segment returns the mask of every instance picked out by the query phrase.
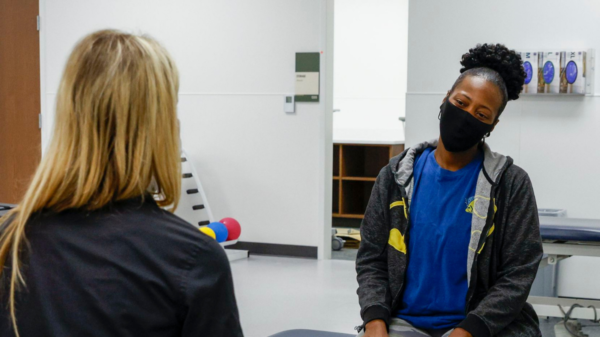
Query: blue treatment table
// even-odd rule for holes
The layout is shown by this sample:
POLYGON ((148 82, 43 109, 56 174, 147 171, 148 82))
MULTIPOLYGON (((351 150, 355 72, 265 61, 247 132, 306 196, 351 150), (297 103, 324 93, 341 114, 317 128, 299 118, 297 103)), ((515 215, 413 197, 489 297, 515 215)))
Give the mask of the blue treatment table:
MULTIPOLYGON (((540 217, 540 227, 544 251, 544 256, 539 268, 543 268, 557 264, 561 260, 574 256, 600 257, 600 220, 567 218, 563 217, 540 217)), ((600 309, 600 301, 596 300, 585 300, 562 298, 535 296, 530 296, 528 302, 533 305, 536 312, 539 316, 558 317, 564 317, 558 306, 561 305, 566 312, 572 305, 576 303, 587 308, 578 308, 574 310, 571 316, 572 318, 587 319, 594 319, 595 313, 593 309, 586 307, 593 306, 600 309)))
POLYGON ((593 243, 600 244, 600 220, 579 219, 571 218, 547 217, 540 217, 540 226, 542 238, 546 242, 554 241, 558 243, 567 242, 593 243))

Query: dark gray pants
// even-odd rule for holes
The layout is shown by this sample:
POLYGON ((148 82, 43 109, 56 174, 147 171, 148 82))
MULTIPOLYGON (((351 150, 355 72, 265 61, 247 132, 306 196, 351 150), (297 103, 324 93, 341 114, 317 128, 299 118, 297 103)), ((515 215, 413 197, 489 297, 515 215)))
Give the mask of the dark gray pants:
MULTIPOLYGON (((426 330, 418 329, 414 327, 409 323, 401 319, 397 318, 393 318, 391 321, 389 331, 389 337, 445 337, 449 336, 452 330, 426 330)), ((357 336, 358 337, 364 337, 364 330, 357 336)))

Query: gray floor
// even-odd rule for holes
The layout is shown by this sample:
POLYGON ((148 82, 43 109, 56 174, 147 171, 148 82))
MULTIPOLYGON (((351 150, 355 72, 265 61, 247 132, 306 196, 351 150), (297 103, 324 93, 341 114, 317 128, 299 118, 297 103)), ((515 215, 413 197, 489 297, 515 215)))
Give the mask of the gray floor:
POLYGON ((344 248, 340 251, 332 251, 332 259, 341 260, 351 261, 355 261, 358 250, 359 249, 350 249, 344 248))
POLYGON ((288 329, 309 329, 348 333, 353 333, 353 327, 361 324, 356 291, 357 287, 354 268, 354 262, 334 260, 320 261, 316 260, 252 256, 247 260, 235 261, 231 263, 242 326, 246 337, 265 337, 288 329))
MULTIPOLYGON (((354 261, 334 260, 325 261, 272 257, 252 256, 247 260, 234 261, 231 264, 242 325, 246 337, 265 337, 288 329, 309 329, 348 333, 353 333, 353 327, 361 323, 356 292, 357 284, 355 278, 354 261)), ((554 326, 560 319, 540 319, 543 337, 554 337, 554 326)), ((583 332, 594 337, 600 337, 600 325, 587 321, 583 321, 583 332)), ((344 250, 335 254, 339 258, 351 258, 355 254, 355 250, 344 250)))

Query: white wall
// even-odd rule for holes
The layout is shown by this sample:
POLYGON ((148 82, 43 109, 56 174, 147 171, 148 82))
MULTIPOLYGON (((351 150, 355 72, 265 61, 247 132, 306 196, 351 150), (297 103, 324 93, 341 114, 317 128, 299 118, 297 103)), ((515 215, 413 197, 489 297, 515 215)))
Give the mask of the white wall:
MULTIPOLYGON (((330 165, 325 165, 325 155, 331 152, 331 109, 325 112, 326 84, 322 86, 322 103, 297 103, 297 114, 285 114, 283 110, 283 95, 294 93, 295 52, 326 51, 326 0, 253 0, 181 0, 177 1, 119 0, 41 0, 42 32, 42 82, 44 105, 43 147, 48 144, 58 83, 67 57, 76 42, 87 33, 104 28, 115 28, 136 33, 148 33, 164 44, 174 57, 180 72, 179 117, 181 121, 183 145, 198 171, 213 212, 218 219, 228 216, 236 217, 243 226, 242 241, 313 246, 324 246, 326 221, 327 189, 322 182, 331 180, 330 165)), ((326 57, 322 57, 322 85, 326 81, 326 57)))
MULTIPOLYGON (((600 2, 583 0, 570 0, 566 11, 565 1, 531 0, 479 1, 473 0, 439 1, 429 0, 410 1, 409 11, 408 74, 408 90, 406 98, 407 145, 438 136, 438 120, 439 106, 445 94, 459 74, 461 55, 477 44, 486 42, 503 43, 513 49, 534 49, 552 48, 600 50, 600 2)), ((511 156, 531 176, 539 208, 565 208, 569 217, 600 218, 600 208, 595 205, 600 183, 597 169, 600 165, 600 152, 594 149, 600 141, 600 94, 586 97, 523 97, 517 101, 509 103, 488 143, 494 150, 511 156)), ((575 275, 579 280, 576 287, 559 287, 559 294, 566 296, 600 297, 600 291, 590 280, 600 278, 600 262, 593 259, 574 258, 561 264, 561 279, 575 275), (587 269, 573 269, 574 263, 589 262, 587 269)))
POLYGON ((408 23, 408 0, 337 0, 335 11, 335 31, 334 108, 342 110, 334 114, 334 130, 365 130, 367 135, 373 132, 390 134, 403 136, 402 124, 397 118, 404 116, 406 81, 408 23))

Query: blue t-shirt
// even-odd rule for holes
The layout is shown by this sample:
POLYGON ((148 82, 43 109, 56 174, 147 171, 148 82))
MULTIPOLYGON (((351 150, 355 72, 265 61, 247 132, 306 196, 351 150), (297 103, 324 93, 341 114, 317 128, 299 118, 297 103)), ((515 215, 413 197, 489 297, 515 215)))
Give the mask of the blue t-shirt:
POLYGON ((433 148, 427 148, 418 159, 414 167, 414 191, 410 212, 411 223, 408 248, 409 263, 407 268, 402 301, 398 316, 419 328, 430 329, 443 329, 456 327, 465 317, 466 296, 468 288, 467 271, 467 259, 471 233, 472 209, 478 176, 482 166, 483 156, 481 152, 471 163, 459 170, 454 172, 441 168, 436 161, 433 148))

